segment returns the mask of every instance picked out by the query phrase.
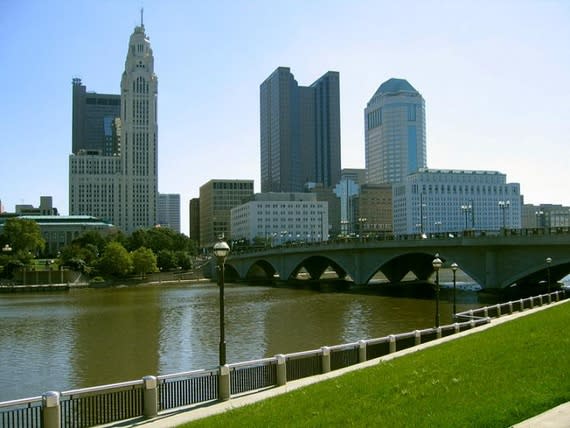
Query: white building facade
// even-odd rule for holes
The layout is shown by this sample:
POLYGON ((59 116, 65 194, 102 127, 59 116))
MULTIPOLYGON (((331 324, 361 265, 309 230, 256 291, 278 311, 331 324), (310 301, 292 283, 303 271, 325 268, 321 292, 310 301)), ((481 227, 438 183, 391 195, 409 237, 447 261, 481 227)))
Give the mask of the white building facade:
POLYGON ((402 183, 393 186, 393 218, 395 235, 453 233, 475 230, 476 231, 496 232, 502 229, 521 229, 522 196, 519 183, 507 183, 506 175, 495 171, 441 170, 423 169, 407 176, 402 183))
POLYGON ((231 209, 231 236, 234 241, 244 240, 249 242, 260 241, 273 245, 280 245, 289 242, 320 242, 328 239, 328 203, 324 201, 317 201, 316 195, 312 193, 264 193, 255 195, 255 200, 246 203, 231 209))
MULTIPOLYGON (((126 233, 130 233, 140 228, 148 228, 157 224, 158 177, 157 140, 157 78, 154 72, 154 59, 149 40, 145 33, 144 26, 141 21, 130 37, 128 51, 121 80, 120 117, 112 121, 99 122, 98 126, 110 128, 106 133, 112 136, 114 149, 106 153, 99 149, 83 149, 73 153, 69 159, 69 210, 71 215, 88 215, 102 218, 112 223, 126 233)), ((74 144, 83 145, 83 141, 74 141, 74 144)))

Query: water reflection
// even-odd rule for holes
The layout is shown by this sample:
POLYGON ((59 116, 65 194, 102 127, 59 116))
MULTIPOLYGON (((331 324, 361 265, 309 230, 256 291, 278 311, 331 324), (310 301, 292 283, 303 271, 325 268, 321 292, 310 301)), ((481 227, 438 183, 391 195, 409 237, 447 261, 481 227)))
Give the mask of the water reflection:
MULTIPOLYGON (((25 294, 4 294, 0 300, 1 327, 0 344, 0 401, 38 395, 48 390, 63 390, 137 379, 149 374, 161 374, 215 367, 218 361, 219 331, 219 295, 217 286, 212 283, 73 290, 66 293, 25 294)), ((420 299, 409 295, 385 296, 373 287, 347 292, 321 292, 309 289, 277 288, 229 284, 226 288, 226 334, 228 362, 236 362, 339 344, 432 326, 434 318, 434 303, 429 294, 420 299)), ((461 310, 479 306, 475 292, 461 292, 457 309, 461 310)), ((442 323, 451 320, 449 289, 442 293, 442 323)))

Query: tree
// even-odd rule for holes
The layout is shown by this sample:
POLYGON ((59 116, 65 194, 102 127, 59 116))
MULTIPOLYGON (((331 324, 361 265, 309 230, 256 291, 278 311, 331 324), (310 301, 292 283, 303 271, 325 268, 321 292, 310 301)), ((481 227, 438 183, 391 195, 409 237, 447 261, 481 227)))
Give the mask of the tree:
POLYGON ((141 274, 141 277, 144 278, 147 272, 154 272, 158 271, 157 262, 157 258, 151 249, 144 247, 140 247, 131 253, 134 270, 136 273, 141 274))
POLYGON ((175 252, 170 250, 160 250, 157 255, 157 263, 160 269, 164 271, 170 270, 175 268, 179 265, 177 256, 175 252))
POLYGON ((11 218, 6 220, 3 233, 5 242, 7 241, 19 259, 30 258, 29 254, 35 255, 40 252, 45 248, 45 240, 43 239, 39 225, 35 222, 36 221, 18 218, 11 218))
POLYGON ((110 242, 106 246, 102 256, 99 259, 97 263, 97 268, 101 274, 120 277, 128 274, 133 269, 133 262, 131 256, 125 248, 118 242, 110 242))

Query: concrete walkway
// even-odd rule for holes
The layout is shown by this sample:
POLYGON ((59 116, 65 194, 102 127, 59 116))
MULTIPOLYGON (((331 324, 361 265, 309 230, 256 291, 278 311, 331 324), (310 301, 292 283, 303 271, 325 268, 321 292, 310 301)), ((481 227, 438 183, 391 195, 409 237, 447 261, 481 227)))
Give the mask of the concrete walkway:
MULTIPOLYGON (((413 347, 345 368, 314 376, 289 382, 285 385, 278 387, 273 387, 257 392, 252 392, 237 396, 233 396, 230 400, 223 402, 215 402, 191 406, 161 414, 155 418, 148 420, 138 419, 106 425, 110 427, 171 428, 195 420, 221 413, 244 406, 295 390, 325 380, 335 378, 349 372, 373 366, 382 361, 386 361, 462 337, 479 332, 511 320, 544 310, 556 305, 568 303, 570 299, 558 302, 494 319, 488 324, 413 347)), ((513 426, 513 428, 570 428, 570 402, 569 402, 513 426)))

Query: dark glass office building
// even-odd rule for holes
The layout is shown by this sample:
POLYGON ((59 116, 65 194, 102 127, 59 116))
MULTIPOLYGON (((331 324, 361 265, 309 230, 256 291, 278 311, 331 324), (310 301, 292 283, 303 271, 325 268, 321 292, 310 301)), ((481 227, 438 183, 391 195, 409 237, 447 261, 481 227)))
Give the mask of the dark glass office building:
POLYGON ((339 90, 339 72, 329 71, 307 88, 299 85, 288 67, 279 67, 260 85, 260 139, 261 161, 261 192, 302 192, 307 183, 320 183, 327 188, 339 182, 340 176, 340 113, 339 90))
POLYGON ((121 104, 120 95, 106 94, 100 94, 92 92, 88 92, 86 87, 79 78, 74 78, 72 82, 73 93, 72 122, 72 153, 77 154, 81 151, 95 153, 106 156, 112 156, 118 151, 117 142, 113 135, 114 118, 120 117, 120 108, 121 104))

